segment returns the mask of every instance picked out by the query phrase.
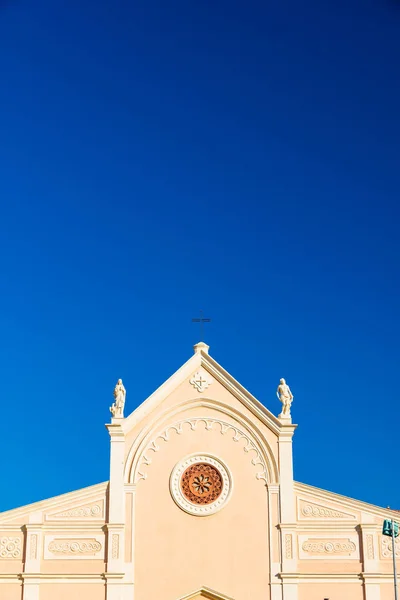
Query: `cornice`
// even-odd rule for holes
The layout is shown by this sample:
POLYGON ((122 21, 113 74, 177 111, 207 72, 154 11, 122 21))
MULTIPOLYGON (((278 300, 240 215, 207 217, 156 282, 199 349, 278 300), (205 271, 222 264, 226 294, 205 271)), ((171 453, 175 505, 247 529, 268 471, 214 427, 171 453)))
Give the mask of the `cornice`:
POLYGON ((125 527, 125 524, 123 523, 118 523, 110 522, 112 523, 107 523, 104 525, 104 529, 108 531, 112 531, 111 530, 114 532, 118 530, 123 531, 125 527))
POLYGON ((25 526, 23 524, 19 524, 3 523, 0 522, 0 530, 3 531, 13 531, 23 533, 24 529, 25 526))
POLYGON ((25 583, 33 583, 37 582, 46 583, 50 583, 61 580, 67 583, 73 583, 77 581, 83 582, 88 581, 96 581, 103 582, 107 579, 121 579, 124 577, 124 573, 106 573, 104 572, 98 573, 32 573, 21 572, 12 574, 8 573, 0 573, 0 583, 2 579, 21 581, 25 583))
POLYGON ((313 572, 305 573, 281 572, 277 575, 283 580, 318 580, 322 579, 326 581, 327 580, 335 580, 333 581, 343 580, 350 581, 348 580, 360 581, 362 578, 362 573, 317 573, 313 572))
MULTIPOLYGON (((93 531, 104 532, 106 524, 104 521, 100 522, 78 522, 74 521, 56 522, 45 522, 37 525, 35 524, 29 524, 23 527, 28 531, 36 532, 39 531, 47 532, 62 531, 67 531, 73 533, 77 531, 93 531)), ((2 525, 0 528, 2 529, 2 525)))
POLYGON ((377 532, 381 532, 382 528, 382 524, 364 523, 360 523, 355 527, 358 529, 362 532, 370 532, 372 533, 377 532))
POLYGON ((121 438, 121 441, 124 441, 125 437, 125 433, 122 427, 122 423, 117 423, 111 422, 113 423, 109 423, 105 424, 105 426, 109 432, 110 436, 113 440, 117 438, 121 438))
MULTIPOLYGON (((299 521, 295 523, 278 523, 277 528, 285 532, 289 531, 301 533, 316 532, 332 531, 349 532, 356 532, 359 526, 357 524, 350 521, 344 522, 336 522, 332 520, 330 521, 319 521, 315 522, 307 521, 299 521)), ((379 529, 379 525, 375 527, 379 529)))

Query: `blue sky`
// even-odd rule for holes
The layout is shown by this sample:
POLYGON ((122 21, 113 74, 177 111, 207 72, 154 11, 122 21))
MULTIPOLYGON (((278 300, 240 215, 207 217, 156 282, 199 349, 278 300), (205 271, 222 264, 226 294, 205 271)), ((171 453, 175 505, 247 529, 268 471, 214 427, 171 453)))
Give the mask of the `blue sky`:
POLYGON ((0 2, 0 244, 1 285, 0 308, 2 431, 0 442, 3 481, 0 511, 107 480, 109 445, 105 424, 116 378, 122 377, 127 389, 127 412, 134 409, 190 356, 200 334, 191 321, 201 308, 211 320, 205 336, 213 356, 276 415, 280 409, 274 393, 280 377, 286 377, 294 393, 293 418, 299 425, 294 441, 295 479, 376 504, 400 508, 398 470, 399 267, 400 107, 399 61, 400 6, 393 0, 214 2, 12 0, 0 2))

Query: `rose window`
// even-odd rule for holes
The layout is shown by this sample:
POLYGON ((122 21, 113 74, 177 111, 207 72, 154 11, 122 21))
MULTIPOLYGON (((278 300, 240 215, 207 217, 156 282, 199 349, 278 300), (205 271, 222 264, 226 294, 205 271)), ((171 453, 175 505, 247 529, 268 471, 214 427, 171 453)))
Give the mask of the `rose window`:
POLYGON ((215 513, 223 507, 229 499, 232 489, 232 478, 227 466, 214 456, 204 454, 200 455, 195 454, 186 457, 179 462, 172 471, 170 479, 170 488, 172 496, 177 505, 187 513, 198 516, 204 516, 215 513))
POLYGON ((222 489, 222 479, 218 469, 208 464, 202 463, 197 463, 186 469, 181 478, 181 488, 184 495, 189 501, 198 504, 209 504, 215 501, 221 493, 222 489))

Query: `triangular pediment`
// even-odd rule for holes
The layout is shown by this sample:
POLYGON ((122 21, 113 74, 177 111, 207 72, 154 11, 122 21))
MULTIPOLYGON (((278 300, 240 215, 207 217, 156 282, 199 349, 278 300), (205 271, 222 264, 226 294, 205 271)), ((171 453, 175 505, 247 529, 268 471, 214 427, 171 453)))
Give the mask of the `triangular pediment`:
POLYGON ((336 527, 343 526, 348 526, 351 522, 355 523, 360 521, 362 514, 364 522, 375 523, 381 523, 382 520, 391 516, 395 519, 398 515, 396 512, 364 502, 299 482, 295 482, 294 487, 297 499, 297 517, 299 522, 308 522, 307 526, 312 525, 313 520, 320 525, 336 527))
POLYGON ((282 424, 277 417, 273 414, 258 400, 235 379, 216 361, 208 353, 208 346, 201 342, 194 347, 195 354, 147 399, 132 412, 121 424, 123 430, 126 434, 131 430, 148 415, 157 409, 166 397, 187 380, 190 384, 192 389, 198 396, 199 401, 207 395, 208 389, 213 382, 217 382, 230 392, 245 407, 271 430, 278 435, 282 424))
POLYGON ((179 600, 199 600, 205 598, 209 600, 234 600, 234 599, 225 595, 216 592, 208 588, 204 587, 201 589, 179 598, 179 600))
POLYGON ((105 519, 105 507, 108 484, 108 481, 54 497, 0 513, 0 523, 15 522, 26 522, 31 514, 42 515, 46 521, 74 521, 81 520, 85 521, 105 519))

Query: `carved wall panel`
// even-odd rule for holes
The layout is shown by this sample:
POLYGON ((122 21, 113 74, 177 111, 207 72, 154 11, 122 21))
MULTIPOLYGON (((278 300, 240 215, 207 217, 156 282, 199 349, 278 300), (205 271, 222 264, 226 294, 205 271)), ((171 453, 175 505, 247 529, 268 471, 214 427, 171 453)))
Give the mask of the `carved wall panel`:
POLYGON ((29 540, 30 546, 29 555, 30 559, 36 559, 37 555, 37 551, 38 535, 36 534, 31 534, 29 540))
POLYGON ((58 535, 46 535, 44 542, 44 559, 79 559, 104 559, 104 534, 97 534, 92 536, 90 535, 72 535, 68 536, 58 535))
POLYGON ((373 560, 374 558, 374 548, 373 535, 371 534, 367 534, 366 539, 367 552, 366 552, 368 560, 373 560))
POLYGON ((0 539, 0 559, 22 559, 22 541, 21 537, 9 536, 2 536, 0 539))
MULTIPOLYGON (((381 541, 380 545, 381 549, 381 556, 384 560, 388 558, 393 559, 393 549, 392 538, 385 536, 381 536, 381 541)), ((395 541, 395 553, 396 557, 400 557, 400 541, 398 537, 395 541)))
POLYGON ((334 536, 330 537, 326 536, 320 536, 298 535, 299 545, 299 559, 338 559, 348 558, 359 559, 358 542, 358 537, 354 535, 343 537, 334 536))
POLYGON ((112 558, 114 559, 118 559, 119 557, 119 535, 117 534, 112 534, 112 558))
POLYGON ((293 555, 292 544, 292 535, 290 534, 286 534, 285 537, 285 556, 287 559, 291 559, 293 555))

